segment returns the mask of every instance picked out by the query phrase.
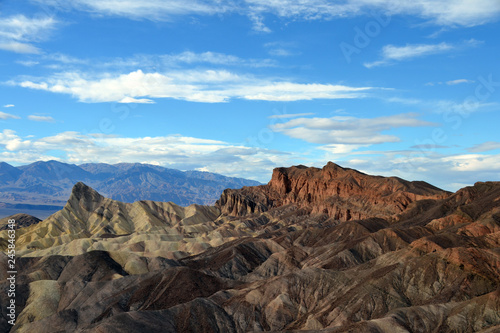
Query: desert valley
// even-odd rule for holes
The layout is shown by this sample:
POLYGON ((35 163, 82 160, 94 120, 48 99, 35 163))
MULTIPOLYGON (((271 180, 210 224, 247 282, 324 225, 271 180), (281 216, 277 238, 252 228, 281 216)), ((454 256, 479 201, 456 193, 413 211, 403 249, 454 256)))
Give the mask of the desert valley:
MULTIPOLYGON (((0 331, 5 332, 281 332, 287 331, 334 332, 499 332, 500 325, 500 182, 480 182, 452 193, 423 182, 411 182, 395 177, 371 176, 330 162, 322 168, 299 166, 275 169, 269 184, 224 191, 214 206, 193 205, 182 207, 170 202, 143 201, 124 203, 104 197, 84 183, 76 183, 64 208, 42 221, 34 219, 17 229, 17 294, 18 318, 15 326, 9 325, 4 306, 0 320, 0 331)), ((0 232, 0 246, 6 251, 8 235, 6 230, 0 232)), ((7 273, 1 271, 2 289, 8 288, 7 273)), ((5 266, 8 257, 2 252, 0 259, 5 266)), ((1 304, 7 304, 6 294, 1 294, 1 304)))

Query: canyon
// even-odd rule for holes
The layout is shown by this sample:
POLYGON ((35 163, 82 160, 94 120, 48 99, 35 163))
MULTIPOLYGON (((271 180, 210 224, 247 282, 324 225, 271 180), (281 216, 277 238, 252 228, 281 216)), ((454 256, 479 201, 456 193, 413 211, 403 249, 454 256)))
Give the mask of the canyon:
MULTIPOLYGON (((110 199, 82 182, 75 183, 64 208, 41 221, 22 216, 26 223, 16 230, 18 319, 15 326, 8 325, 5 306, 8 296, 1 294, 0 332, 284 332, 500 332, 500 182, 480 182, 451 193, 421 181, 408 181, 395 177, 372 176, 330 162, 322 168, 299 166, 275 169, 269 184, 224 190, 213 206, 194 204, 185 207, 169 202, 143 200, 130 203, 110 199)), ((0 232, 0 249, 7 250, 7 230, 0 232)), ((7 288, 7 275, 3 269, 0 273, 0 287, 7 288)), ((5 267, 8 257, 2 252, 0 262, 5 267)))

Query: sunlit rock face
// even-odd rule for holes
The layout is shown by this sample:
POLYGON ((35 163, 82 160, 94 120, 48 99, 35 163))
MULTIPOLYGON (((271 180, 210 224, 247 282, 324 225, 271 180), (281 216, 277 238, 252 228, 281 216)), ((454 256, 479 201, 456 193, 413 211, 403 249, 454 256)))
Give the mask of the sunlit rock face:
MULTIPOLYGON (((124 203, 107 198, 82 183, 75 184, 65 208, 43 221, 23 226, 17 230, 17 292, 18 320, 13 329, 4 315, 0 316, 0 331, 25 332, 242 332, 276 331, 357 332, 499 332, 500 325, 500 182, 477 183, 454 193, 448 193, 423 182, 409 182, 398 178, 371 176, 330 163, 321 169, 301 166, 275 169, 271 181, 266 185, 225 191, 215 206, 192 205, 184 208, 171 203, 148 201, 124 203)), ((0 231, 0 246, 6 250, 7 231, 0 231)), ((7 288, 6 272, 0 271, 0 287, 7 288)), ((5 266, 8 258, 2 252, 0 262, 5 266)), ((1 293, 1 305, 8 301, 6 294, 1 293)))
POLYGON ((343 168, 331 162, 321 169, 298 166, 287 168, 278 168, 273 171, 272 179, 267 185, 252 187, 246 187, 240 190, 225 190, 216 205, 226 214, 239 216, 266 211, 271 207, 278 207, 290 204, 307 209, 311 214, 323 213, 337 220, 344 221, 374 217, 391 218, 406 210, 410 204, 418 200, 429 199, 439 199, 447 197, 449 193, 424 182, 411 182, 395 177, 370 176, 355 170, 343 168))

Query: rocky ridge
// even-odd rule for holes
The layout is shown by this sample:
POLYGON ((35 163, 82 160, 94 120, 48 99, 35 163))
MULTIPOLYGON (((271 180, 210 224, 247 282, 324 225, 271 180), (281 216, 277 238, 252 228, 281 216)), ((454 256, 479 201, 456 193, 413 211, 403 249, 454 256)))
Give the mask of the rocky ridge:
MULTIPOLYGON (((423 182, 409 182, 396 178, 375 177, 331 164, 322 169, 297 167, 275 170, 271 182, 263 186, 224 192, 216 207, 178 207, 167 203, 145 202, 126 204, 108 199, 83 184, 77 184, 69 201, 62 211, 37 224, 20 229, 19 245, 24 251, 18 259, 18 322, 11 332, 51 332, 64 331, 87 332, 290 332, 303 331, 326 332, 498 332, 500 328, 500 182, 482 182, 450 194, 423 182), (203 243, 201 247, 188 247, 187 243, 203 243), (350 219, 342 209, 350 209, 350 219)), ((8 331, 5 314, 1 311, 0 330, 8 331)), ((0 273, 0 287, 6 287, 6 276, 0 273)), ((7 257, 0 253, 0 261, 3 265, 7 257)), ((0 295, 0 303, 4 304, 6 295, 0 295)))
POLYGON ((258 182, 240 178, 227 177, 213 173, 196 171, 183 171, 152 165, 136 163, 121 163, 112 165, 103 163, 91 163, 79 165, 62 163, 57 161, 40 161, 27 165, 14 167, 4 162, 0 162, 0 212, 3 205, 12 210, 18 210, 24 213, 29 209, 34 210, 46 209, 54 212, 64 205, 75 183, 83 182, 113 199, 130 203, 140 200, 171 201, 179 205, 200 204, 210 205, 214 203, 225 188, 239 188, 245 185, 258 185, 258 182))
POLYGON ((17 229, 27 227, 31 225, 39 223, 41 221, 39 218, 26 214, 15 214, 8 217, 1 219, 0 220, 0 230, 5 230, 7 227, 9 219, 10 220, 14 220, 15 222, 14 228, 17 229))
POLYGON ((236 216, 242 216, 253 213, 261 213, 270 209, 290 204, 306 209, 311 214, 323 213, 337 220, 344 221, 374 217, 391 218, 403 212, 413 202, 426 199, 442 199, 451 194, 422 181, 411 182, 395 177, 370 176, 355 170, 344 168, 331 162, 321 169, 299 166, 287 168, 277 168, 273 172, 271 181, 265 185, 253 187, 248 187, 238 190, 226 189, 216 204, 224 214, 236 216))

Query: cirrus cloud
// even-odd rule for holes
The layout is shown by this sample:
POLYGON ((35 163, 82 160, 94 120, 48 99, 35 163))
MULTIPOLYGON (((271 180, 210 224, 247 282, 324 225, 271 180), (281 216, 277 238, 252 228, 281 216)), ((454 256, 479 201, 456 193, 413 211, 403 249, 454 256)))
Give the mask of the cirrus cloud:
POLYGON ((267 182, 273 167, 277 167, 291 159, 291 155, 280 151, 229 143, 223 141, 176 135, 145 137, 125 137, 95 133, 84 134, 76 131, 68 131, 49 136, 39 138, 29 137, 22 137, 12 130, 7 129, 0 133, 0 160, 17 164, 31 163, 38 160, 57 160, 78 164, 94 162, 100 162, 112 164, 124 162, 134 163, 138 161, 184 170, 200 169, 239 177, 243 176, 267 182))
POLYGON ((23 15, 14 15, 16 16, 0 17, 0 49, 2 50, 20 53, 36 54, 42 51, 32 43, 38 42, 47 38, 49 33, 53 30, 58 23, 53 17, 29 18, 23 15))
POLYGON ((40 122, 55 122, 55 121, 52 117, 48 116, 30 115, 28 117, 29 120, 40 122))
POLYGON ((393 15, 413 15, 437 25, 448 26, 473 26, 483 24, 497 19, 500 14, 500 3, 496 0, 443 0, 439 1, 417 0, 412 1, 390 0, 347 0, 342 2, 327 0, 249 0, 235 1, 223 0, 212 2, 201 0, 173 0, 169 1, 155 0, 136 1, 92 0, 74 0, 70 2, 61 0, 32 0, 32 1, 51 6, 64 10, 73 9, 101 15, 123 16, 132 19, 145 19, 157 21, 169 21, 179 16, 192 15, 205 15, 242 14, 248 16, 253 23, 255 31, 266 32, 272 31, 263 23, 263 17, 270 14, 281 18, 311 20, 328 20, 369 14, 374 11, 381 11, 393 15))
POLYGON ((10 114, 6 113, 0 111, 0 120, 13 119, 20 119, 20 117, 10 114))
POLYGON ((370 68, 378 66, 394 64, 394 62, 407 60, 409 59, 444 53, 459 50, 470 47, 474 47, 480 44, 482 42, 472 39, 459 44, 452 44, 444 42, 437 44, 408 44, 404 46, 387 45, 382 48, 382 59, 374 62, 364 64, 365 67, 370 68))
POLYGON ((225 102, 231 99, 238 99, 272 101, 292 101, 322 99, 337 99, 360 98, 366 97, 373 87, 353 87, 335 84, 301 83, 256 78, 249 75, 239 75, 226 70, 191 70, 163 73, 145 73, 141 69, 127 74, 116 75, 106 74, 99 77, 88 77, 79 73, 73 72, 58 74, 48 78, 27 79, 14 81, 10 81, 10 84, 27 88, 71 95, 81 101, 93 103, 97 102, 146 103, 151 103, 153 98, 169 98, 195 102, 216 103, 225 102))
POLYGON ((467 149, 469 152, 473 153, 477 153, 489 151, 496 150, 500 149, 500 142, 492 141, 490 141, 479 144, 467 149))
POLYGON ((417 114, 412 113, 404 114, 373 118, 366 118, 344 117, 339 116, 328 118, 297 118, 272 126, 273 130, 294 138, 303 140, 312 143, 327 145, 352 145, 363 146, 391 142, 396 142, 400 141, 399 137, 381 133, 394 128, 407 127, 435 126, 437 124, 417 119, 417 114))

